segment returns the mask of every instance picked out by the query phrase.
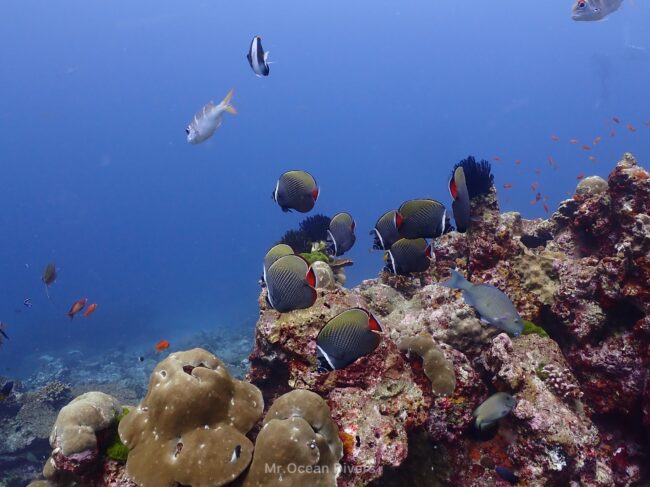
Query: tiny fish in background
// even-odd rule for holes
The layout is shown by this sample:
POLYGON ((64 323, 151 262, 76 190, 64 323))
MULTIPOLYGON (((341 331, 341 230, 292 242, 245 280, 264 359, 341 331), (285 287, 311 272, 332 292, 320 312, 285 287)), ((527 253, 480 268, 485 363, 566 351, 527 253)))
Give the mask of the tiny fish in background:
POLYGON ((636 127, 630 123, 628 123, 626 127, 627 127, 628 131, 629 131, 633 133, 637 131, 636 127))
POLYGON ((517 404, 516 399, 510 394, 503 392, 497 392, 491 396, 482 403, 474 411, 472 416, 476 418, 474 423, 477 430, 481 431, 488 427, 492 426, 497 421, 508 415, 514 408, 517 404))
POLYGON ((138 359, 139 362, 143 362, 144 361, 144 357, 143 356, 139 356, 138 359))
POLYGON ((162 340, 158 342, 157 342, 154 347, 156 353, 159 353, 163 351, 168 349, 170 346, 170 342, 166 340, 162 340))
POLYGON ((616 124, 620 124, 620 119, 618 117, 614 116, 613 118, 612 116, 612 121, 616 123, 616 124))
POLYGON ((587 151, 591 150, 591 147, 587 145, 584 145, 580 148, 583 150, 587 151))
POLYGON ((97 304, 95 303, 91 303, 82 315, 86 318, 90 316, 96 309, 97 308, 97 304))
POLYGON ((67 315, 70 319, 73 319, 75 315, 76 314, 82 310, 85 306, 87 302, 87 298, 82 298, 78 300, 77 300, 71 307, 67 315))
POLYGON ((514 186, 510 183, 505 183, 504 185, 503 183, 503 188, 506 189, 510 189, 514 186))
MULTIPOLYGON (((9 338, 5 331, 4 330, 6 326, 5 323, 4 323, 0 321, 0 335, 1 335, 6 339, 8 340, 9 338)), ((1 340, 0 342, 1 344, 1 340)))
POLYGON ((261 37, 255 36, 251 43, 247 57, 249 63, 256 76, 261 77, 265 77, 269 75, 270 70, 268 60, 269 52, 264 52, 261 42, 261 37))
POLYGON ((514 161, 516 165, 520 165, 522 162, 522 160, 518 159, 514 161))
POLYGON ((32 307, 32 303, 30 298, 26 298, 23 302, 23 305, 28 308, 30 308, 32 307))
POLYGON ((494 156, 494 158, 493 159, 498 162, 501 161, 501 157, 499 156, 494 156))
POLYGON ((601 136, 597 136, 593 141, 593 145, 597 145, 601 142, 602 138, 601 136))
POLYGON ((582 173, 581 173, 577 175, 576 179, 581 180, 586 176, 582 173))
POLYGON ((592 161, 592 162, 597 160, 596 156, 595 156, 592 155, 587 158, 591 161, 592 161))
POLYGON ((551 140, 556 142, 560 140, 560 137, 556 135, 555 136, 554 134, 550 136, 551 140))
POLYGON ((569 143, 574 145, 578 143, 578 140, 576 139, 571 139, 570 138, 569 143))
POLYGON ((236 115, 237 111, 230 103, 235 91, 231 89, 224 99, 217 106, 211 101, 195 114, 192 121, 185 129, 187 136, 187 142, 193 144, 199 144, 210 138, 221 125, 223 122, 223 114, 227 112, 236 115))
POLYGON ((649 126, 650 128, 650 121, 644 121, 643 124, 645 126, 649 126))

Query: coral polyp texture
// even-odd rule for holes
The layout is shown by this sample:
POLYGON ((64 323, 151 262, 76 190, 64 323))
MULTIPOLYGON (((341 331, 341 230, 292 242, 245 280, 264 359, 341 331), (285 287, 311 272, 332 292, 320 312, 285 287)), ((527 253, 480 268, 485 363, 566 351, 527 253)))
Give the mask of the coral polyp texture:
POLYGON ((626 153, 607 179, 587 177, 548 220, 526 220, 516 213, 500 214, 494 186, 471 200, 473 223, 466 233, 450 232, 433 241, 430 270, 407 276, 380 275, 348 290, 330 278, 331 262, 318 262, 320 274, 329 276, 312 307, 283 314, 268 307, 263 289, 258 300, 260 311, 247 381, 233 380, 219 359, 204 350, 173 353, 154 369, 146 398, 119 422, 119 434, 129 451, 126 463, 108 458, 105 452, 118 422, 110 416, 122 407, 109 398, 96 421, 61 413, 68 424, 87 426, 71 450, 58 425, 53 455, 45 467, 46 485, 65 485, 60 478, 91 486, 288 486, 389 487, 401 485, 482 487, 511 485, 504 478, 518 478, 520 485, 590 487, 650 485, 648 462, 650 427, 650 177, 631 155, 626 153), (381 340, 377 348, 343 368, 326 373, 317 367, 316 338, 326 322, 349 308, 367 309, 381 324, 381 340), (438 285, 449 277, 449 268, 455 268, 474 283, 486 283, 501 289, 512 301, 524 321, 524 332, 517 338, 483 322, 459 291, 438 285), (514 397, 512 410, 478 431, 473 412, 498 391, 514 397))

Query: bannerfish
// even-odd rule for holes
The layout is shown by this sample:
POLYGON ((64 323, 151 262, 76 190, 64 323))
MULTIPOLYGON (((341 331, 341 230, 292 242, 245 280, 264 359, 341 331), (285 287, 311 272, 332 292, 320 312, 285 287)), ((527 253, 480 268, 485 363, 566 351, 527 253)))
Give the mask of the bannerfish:
POLYGON ((389 250, 394 243, 400 239, 395 222, 396 210, 390 210, 382 215, 377 221, 374 228, 370 233, 370 235, 374 235, 374 239, 373 248, 377 250, 389 250))
POLYGON ((441 203, 432 199, 413 199, 402 204, 397 211, 395 217, 395 225, 401 238, 415 239, 418 238, 437 238, 445 232, 447 215, 445 206, 441 203))
POLYGON ((305 171, 297 170, 294 170, 283 173, 280 177, 272 194, 272 198, 281 208, 283 212, 287 212, 293 209, 301 213, 306 213, 312 210, 319 196, 320 190, 313 176, 305 171))
POLYGON ((255 36, 252 41, 247 56, 248 61, 255 74, 259 77, 265 77, 269 75, 270 70, 268 60, 269 51, 264 52, 261 42, 261 37, 255 36))
POLYGON ((211 101, 195 114, 192 120, 185 130, 187 135, 187 142, 193 144, 199 144, 210 138, 221 125, 223 121, 223 114, 226 112, 236 115, 237 111, 230 103, 234 93, 234 89, 231 89, 223 100, 217 106, 211 101))
POLYGON ((503 392, 497 392, 484 401, 473 413, 473 417, 475 417, 475 425, 477 430, 481 431, 488 427, 492 426, 495 422, 509 414, 513 410, 517 403, 516 399, 510 394, 503 392))
POLYGON ((170 342, 167 340, 161 340, 155 344, 154 348, 156 353, 159 353, 165 350, 167 350, 170 346, 170 342))
POLYGON ((465 178, 464 170, 462 166, 458 166, 453 172, 449 182, 449 189, 453 200, 452 207, 455 222, 458 231, 464 233, 470 225, 470 200, 465 178))
POLYGON ((303 258, 296 255, 288 255, 280 258, 271 265, 266 273, 267 299, 271 307, 277 311, 282 313, 311 307, 315 302, 317 297, 316 286, 316 275, 303 258))
POLYGON ((90 316, 96 309, 97 308, 97 304, 95 303, 91 303, 85 311, 83 315, 86 318, 90 316))
POLYGON ((319 372, 327 372, 344 368, 362 357, 374 351, 380 343, 383 330, 380 324, 370 312, 360 308, 352 308, 341 313, 329 320, 319 333, 316 340, 318 367, 319 372))
POLYGON ((54 263, 48 263, 44 271, 41 280, 45 284, 46 294, 49 300, 49 285, 53 284, 56 280, 57 276, 57 272, 56 267, 54 263))
POLYGON ((386 253, 384 258, 386 262, 386 270, 395 274, 403 275, 415 272, 424 272, 429 268, 431 259, 431 248, 423 237, 418 239, 401 239, 394 243, 386 253))
POLYGON ((342 212, 337 214, 331 219, 327 233, 327 252, 332 255, 337 256, 341 256, 352 248, 356 240, 355 231, 356 224, 350 213, 342 212))
POLYGON ((603 19, 620 8, 623 0, 577 0, 574 4, 572 10, 572 19, 576 21, 599 21, 603 19))
POLYGON ((474 308, 479 313, 481 320, 515 336, 520 335, 523 330, 523 324, 522 320, 510 299, 507 295, 497 288, 488 284, 474 284, 468 281, 456 270, 450 269, 451 275, 450 279, 440 284, 443 286, 454 289, 461 289, 466 303, 474 308))
POLYGON ((81 298, 75 302, 71 307, 67 315, 71 319, 73 319, 75 314, 76 314, 82 310, 85 306, 87 302, 87 298, 81 298))
POLYGON ((512 485, 517 485, 520 481, 513 471, 503 466, 496 466, 495 471, 500 477, 508 482, 512 485))
POLYGON ((263 282, 266 282, 266 274, 271 265, 280 258, 289 255, 293 255, 294 253, 293 249, 289 245, 283 244, 277 244, 269 250, 266 254, 264 258, 263 267, 263 276, 262 278, 263 282))

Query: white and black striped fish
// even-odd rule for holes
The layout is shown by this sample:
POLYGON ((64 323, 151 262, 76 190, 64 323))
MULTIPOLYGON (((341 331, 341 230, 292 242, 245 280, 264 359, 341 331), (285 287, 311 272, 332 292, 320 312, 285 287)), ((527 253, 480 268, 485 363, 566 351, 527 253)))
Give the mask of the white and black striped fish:
POLYGON ((349 213, 343 212, 337 214, 331 219, 327 235, 327 244, 328 242, 327 252, 335 256, 340 256, 352 248, 356 240, 355 231, 355 221, 349 213))
POLYGON ((325 372, 343 368, 351 364, 361 357, 373 352, 380 343, 383 330, 380 324, 370 312, 360 308, 352 308, 341 313, 330 320, 319 333, 316 340, 318 365, 319 372, 325 372))
POLYGON ((395 225, 398 230, 400 237, 409 239, 424 238, 436 238, 442 235, 445 231, 447 227, 447 217, 445 205, 433 199, 415 199, 407 201, 401 205, 396 214, 395 219, 395 225))
POLYGON ((275 261, 268 269, 265 275, 268 293, 267 298, 272 308, 282 313, 311 307, 317 299, 316 284, 316 275, 303 258, 296 255, 287 255, 275 261))
POLYGON ((431 260, 431 248, 423 237, 416 239, 401 239, 394 243, 385 255, 386 267, 387 271, 400 275, 404 275, 415 272, 424 272, 429 268, 431 260))
POLYGON ((264 52, 261 42, 261 37, 255 36, 252 41, 247 56, 250 65, 257 77, 265 77, 269 75, 270 70, 268 60, 269 51, 264 52))

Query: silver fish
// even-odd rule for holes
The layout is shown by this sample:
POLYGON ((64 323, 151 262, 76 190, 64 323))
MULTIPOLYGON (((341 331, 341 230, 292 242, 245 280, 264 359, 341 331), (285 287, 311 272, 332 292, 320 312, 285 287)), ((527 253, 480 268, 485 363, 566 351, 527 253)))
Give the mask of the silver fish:
POLYGON ((572 10, 572 19, 576 21, 599 21, 603 19, 620 8, 623 0, 577 0, 574 4, 572 10))
POLYGON ((475 417, 475 427, 480 431, 491 426, 500 419, 508 415, 514 408, 517 404, 516 399, 510 394, 503 392, 497 392, 484 401, 473 413, 473 417, 475 417))
POLYGON ((236 110, 230 103, 234 93, 234 89, 231 89, 224 99, 216 106, 212 101, 205 105, 200 111, 196 113, 190 124, 186 127, 187 141, 192 144, 199 144, 210 138, 221 125, 223 121, 223 114, 226 112, 233 114, 237 114, 236 110))
POLYGON ((269 51, 264 52, 261 42, 261 38, 259 36, 255 36, 252 41, 247 56, 250 65, 257 77, 264 77, 269 75, 270 70, 268 61, 269 51))
POLYGON ((463 296, 466 303, 475 308, 481 317, 481 320, 515 336, 519 336, 523 330, 523 324, 522 320, 509 297, 496 287, 486 284, 474 284, 466 280, 460 273, 453 269, 450 269, 451 275, 450 279, 440 284, 445 287, 463 290, 463 296))

